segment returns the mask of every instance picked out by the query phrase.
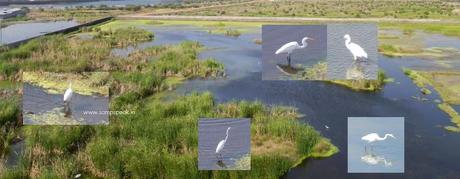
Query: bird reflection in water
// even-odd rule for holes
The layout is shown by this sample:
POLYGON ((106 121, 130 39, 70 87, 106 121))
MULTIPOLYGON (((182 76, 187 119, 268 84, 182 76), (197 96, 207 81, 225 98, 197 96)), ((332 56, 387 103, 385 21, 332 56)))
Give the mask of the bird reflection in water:
POLYGON ((222 161, 224 160, 218 160, 216 164, 220 167, 223 168, 227 168, 226 164, 222 161))
POLYGON ((71 117, 72 116, 72 112, 69 104, 65 104, 64 107, 64 117, 71 117))
POLYGON ((286 74, 287 75, 292 75, 296 74, 303 69, 299 68, 292 67, 291 65, 290 65, 277 64, 278 71, 279 69, 281 72, 286 74))
POLYGON ((385 167, 390 167, 392 166, 392 162, 391 161, 384 158, 384 156, 379 156, 373 153, 365 153, 365 155, 361 156, 361 161, 362 161, 367 164, 372 165, 377 165, 381 163, 383 163, 385 167))

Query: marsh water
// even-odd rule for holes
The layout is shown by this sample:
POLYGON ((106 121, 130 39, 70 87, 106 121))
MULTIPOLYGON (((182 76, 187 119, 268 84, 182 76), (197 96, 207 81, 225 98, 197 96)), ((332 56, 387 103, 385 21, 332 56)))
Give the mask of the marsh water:
POLYGON ((51 94, 42 88, 26 83, 23 86, 24 95, 23 96, 23 102, 24 124, 27 125, 59 125, 85 125, 108 124, 108 114, 103 112, 108 111, 108 97, 106 97, 95 95, 90 96, 82 95, 74 92, 68 110, 63 102, 63 94, 51 94), (44 116, 42 121, 41 118, 36 119, 31 117, 33 115, 44 116))
MULTIPOLYGON (((198 161, 198 168, 201 170, 230 170, 235 169, 236 163, 246 155, 250 154, 250 119, 200 119, 198 126, 199 126, 198 141, 199 154, 198 161), (216 148, 219 142, 225 139, 226 135, 226 131, 228 127, 232 128, 229 131, 227 140, 220 154, 216 154, 216 148)), ((248 171, 250 168, 246 168, 248 171)))
POLYGON ((33 22, 14 24, 0 29, 1 30, 0 35, 1 35, 0 40, 0 44, 7 44, 18 41, 24 40, 30 38, 39 36, 43 34, 67 28, 77 25, 79 24, 75 21, 51 21, 47 22, 33 22))
MULTIPOLYGON (((254 43, 254 39, 260 39, 261 35, 259 31, 244 34, 237 38, 220 35, 210 34, 203 30, 187 26, 162 27, 158 26, 150 26, 145 28, 155 33, 155 40, 146 44, 155 45, 179 43, 184 40, 197 40, 208 48, 200 54, 200 58, 214 57, 224 63, 228 75, 227 79, 217 80, 196 80, 188 81, 175 90, 179 94, 188 94, 194 91, 211 91, 214 95, 217 102, 221 103, 233 100, 258 100, 266 104, 295 106, 307 117, 300 119, 312 125, 340 149, 339 153, 325 159, 309 159, 291 170, 283 177, 288 178, 386 178, 390 176, 398 178, 451 178, 460 175, 460 165, 456 164, 460 157, 459 149, 460 143, 460 134, 446 131, 443 127, 451 124, 449 116, 438 109, 434 100, 440 98, 436 92, 424 97, 429 101, 418 101, 412 97, 421 95, 418 87, 414 85, 410 79, 403 74, 401 67, 445 70, 445 66, 435 64, 434 60, 411 57, 405 58, 391 58, 379 55, 379 65, 394 82, 386 84, 383 90, 375 93, 354 91, 342 86, 316 81, 261 81, 261 46, 254 43), (347 174, 347 117, 363 117, 361 116, 382 117, 405 117, 405 174, 347 174), (331 127, 326 130, 325 125, 331 127)), ((450 38, 449 42, 456 41, 460 44, 460 39, 442 36, 442 38, 450 38)), ((426 38, 438 38, 439 35, 426 34, 426 38)), ((451 61, 454 65, 459 62, 451 61)))

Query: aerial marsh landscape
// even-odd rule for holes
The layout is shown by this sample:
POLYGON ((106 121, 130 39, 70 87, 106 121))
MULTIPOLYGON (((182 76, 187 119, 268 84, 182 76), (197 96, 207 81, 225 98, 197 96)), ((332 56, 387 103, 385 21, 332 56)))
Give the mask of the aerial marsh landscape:
MULTIPOLYGON (((359 0, 347 2, 323 1, 306 2, 296 1, 235 1, 215 2, 206 1, 186 2, 170 5, 146 5, 136 0, 137 5, 121 7, 114 6, 100 7, 89 2, 83 2, 89 7, 60 4, 65 8, 32 8, 24 18, 11 19, 5 28, 10 28, 10 32, 25 28, 37 35, 41 35, 38 26, 52 26, 48 32, 111 15, 116 18, 99 24, 79 28, 75 31, 41 36, 15 47, 0 50, 0 178, 320 178, 362 178, 347 174, 347 116, 405 116, 405 178, 427 177, 432 178, 455 178, 460 170, 455 159, 460 159, 456 146, 460 146, 458 114, 460 110, 458 98, 460 64, 458 52, 460 48, 458 3, 443 1, 371 1, 359 0), (324 24, 347 20, 371 22, 378 26, 379 53, 377 57, 379 67, 374 80, 324 80, 329 64, 321 62, 314 64, 297 75, 298 81, 262 81, 262 25, 324 24), (30 84, 46 94, 59 94, 59 105, 63 105, 63 95, 69 86, 68 79, 79 79, 83 76, 87 81, 72 82, 73 93, 85 95, 97 94, 108 98, 107 108, 111 113, 107 125, 89 126, 32 126, 23 124, 28 115, 23 104, 30 84), (242 171, 220 170, 200 170, 199 166, 199 118, 250 118, 250 151, 226 158, 222 161, 237 169, 251 169, 242 171), (58 77, 53 80, 44 80, 53 74, 71 74, 70 78, 58 77), (183 20, 196 15, 208 16, 199 20, 183 20), (239 16, 256 17, 253 21, 237 20, 239 16), (157 18, 158 14, 171 16, 157 18), (281 21, 275 17, 287 18, 281 21)), ((225 138, 226 127, 215 137, 217 142, 225 138)), ((23 38, 15 33, 2 35, 17 39, 23 38)), ((229 141, 234 140, 234 131, 229 132, 229 141)), ((212 151, 218 144, 212 141, 212 151)), ((374 178, 388 178, 377 174, 374 178)))

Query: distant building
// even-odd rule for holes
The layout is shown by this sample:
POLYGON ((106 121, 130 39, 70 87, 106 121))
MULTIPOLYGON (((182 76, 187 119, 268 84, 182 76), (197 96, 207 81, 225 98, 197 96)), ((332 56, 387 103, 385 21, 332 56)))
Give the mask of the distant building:
POLYGON ((9 9, 1 9, 0 12, 0 19, 4 19, 16 17, 21 16, 23 16, 27 13, 22 9, 18 8, 11 8, 9 9))

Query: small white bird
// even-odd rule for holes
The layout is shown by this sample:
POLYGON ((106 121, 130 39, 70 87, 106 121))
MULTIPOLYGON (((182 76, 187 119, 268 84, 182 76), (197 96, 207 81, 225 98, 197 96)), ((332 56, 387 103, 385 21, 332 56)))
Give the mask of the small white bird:
POLYGON ((367 141, 369 143, 373 143, 371 142, 386 140, 388 136, 393 138, 395 139, 397 138, 392 135, 394 134, 385 134, 385 136, 383 138, 381 137, 376 133, 372 133, 368 134, 362 137, 361 140, 367 141))
POLYGON ((308 37, 304 37, 302 40, 302 45, 299 45, 299 43, 295 41, 291 42, 285 44, 276 51, 275 54, 287 53, 287 60, 289 67, 291 64, 291 60, 290 56, 293 51, 297 49, 299 49, 306 48, 308 45, 307 40, 315 40, 312 38, 308 37))
POLYGON ((64 103, 66 103, 70 102, 71 98, 72 98, 73 92, 71 86, 72 88, 72 83, 69 83, 69 86, 67 90, 65 91, 63 99, 64 103))
POLYGON ((351 38, 349 34, 345 34, 344 37, 345 41, 345 45, 349 50, 352 54, 355 61, 359 59, 357 58, 363 58, 367 59, 368 57, 367 53, 366 53, 362 47, 357 44, 353 43, 351 43, 351 38))
POLYGON ((326 125, 324 127, 327 129, 331 128, 330 127, 326 125))
POLYGON ((224 140, 221 140, 218 144, 216 148, 216 155, 220 155, 222 159, 221 151, 222 151, 227 140, 228 139, 229 131, 231 128, 232 127, 228 127, 226 132, 226 136, 224 140))

